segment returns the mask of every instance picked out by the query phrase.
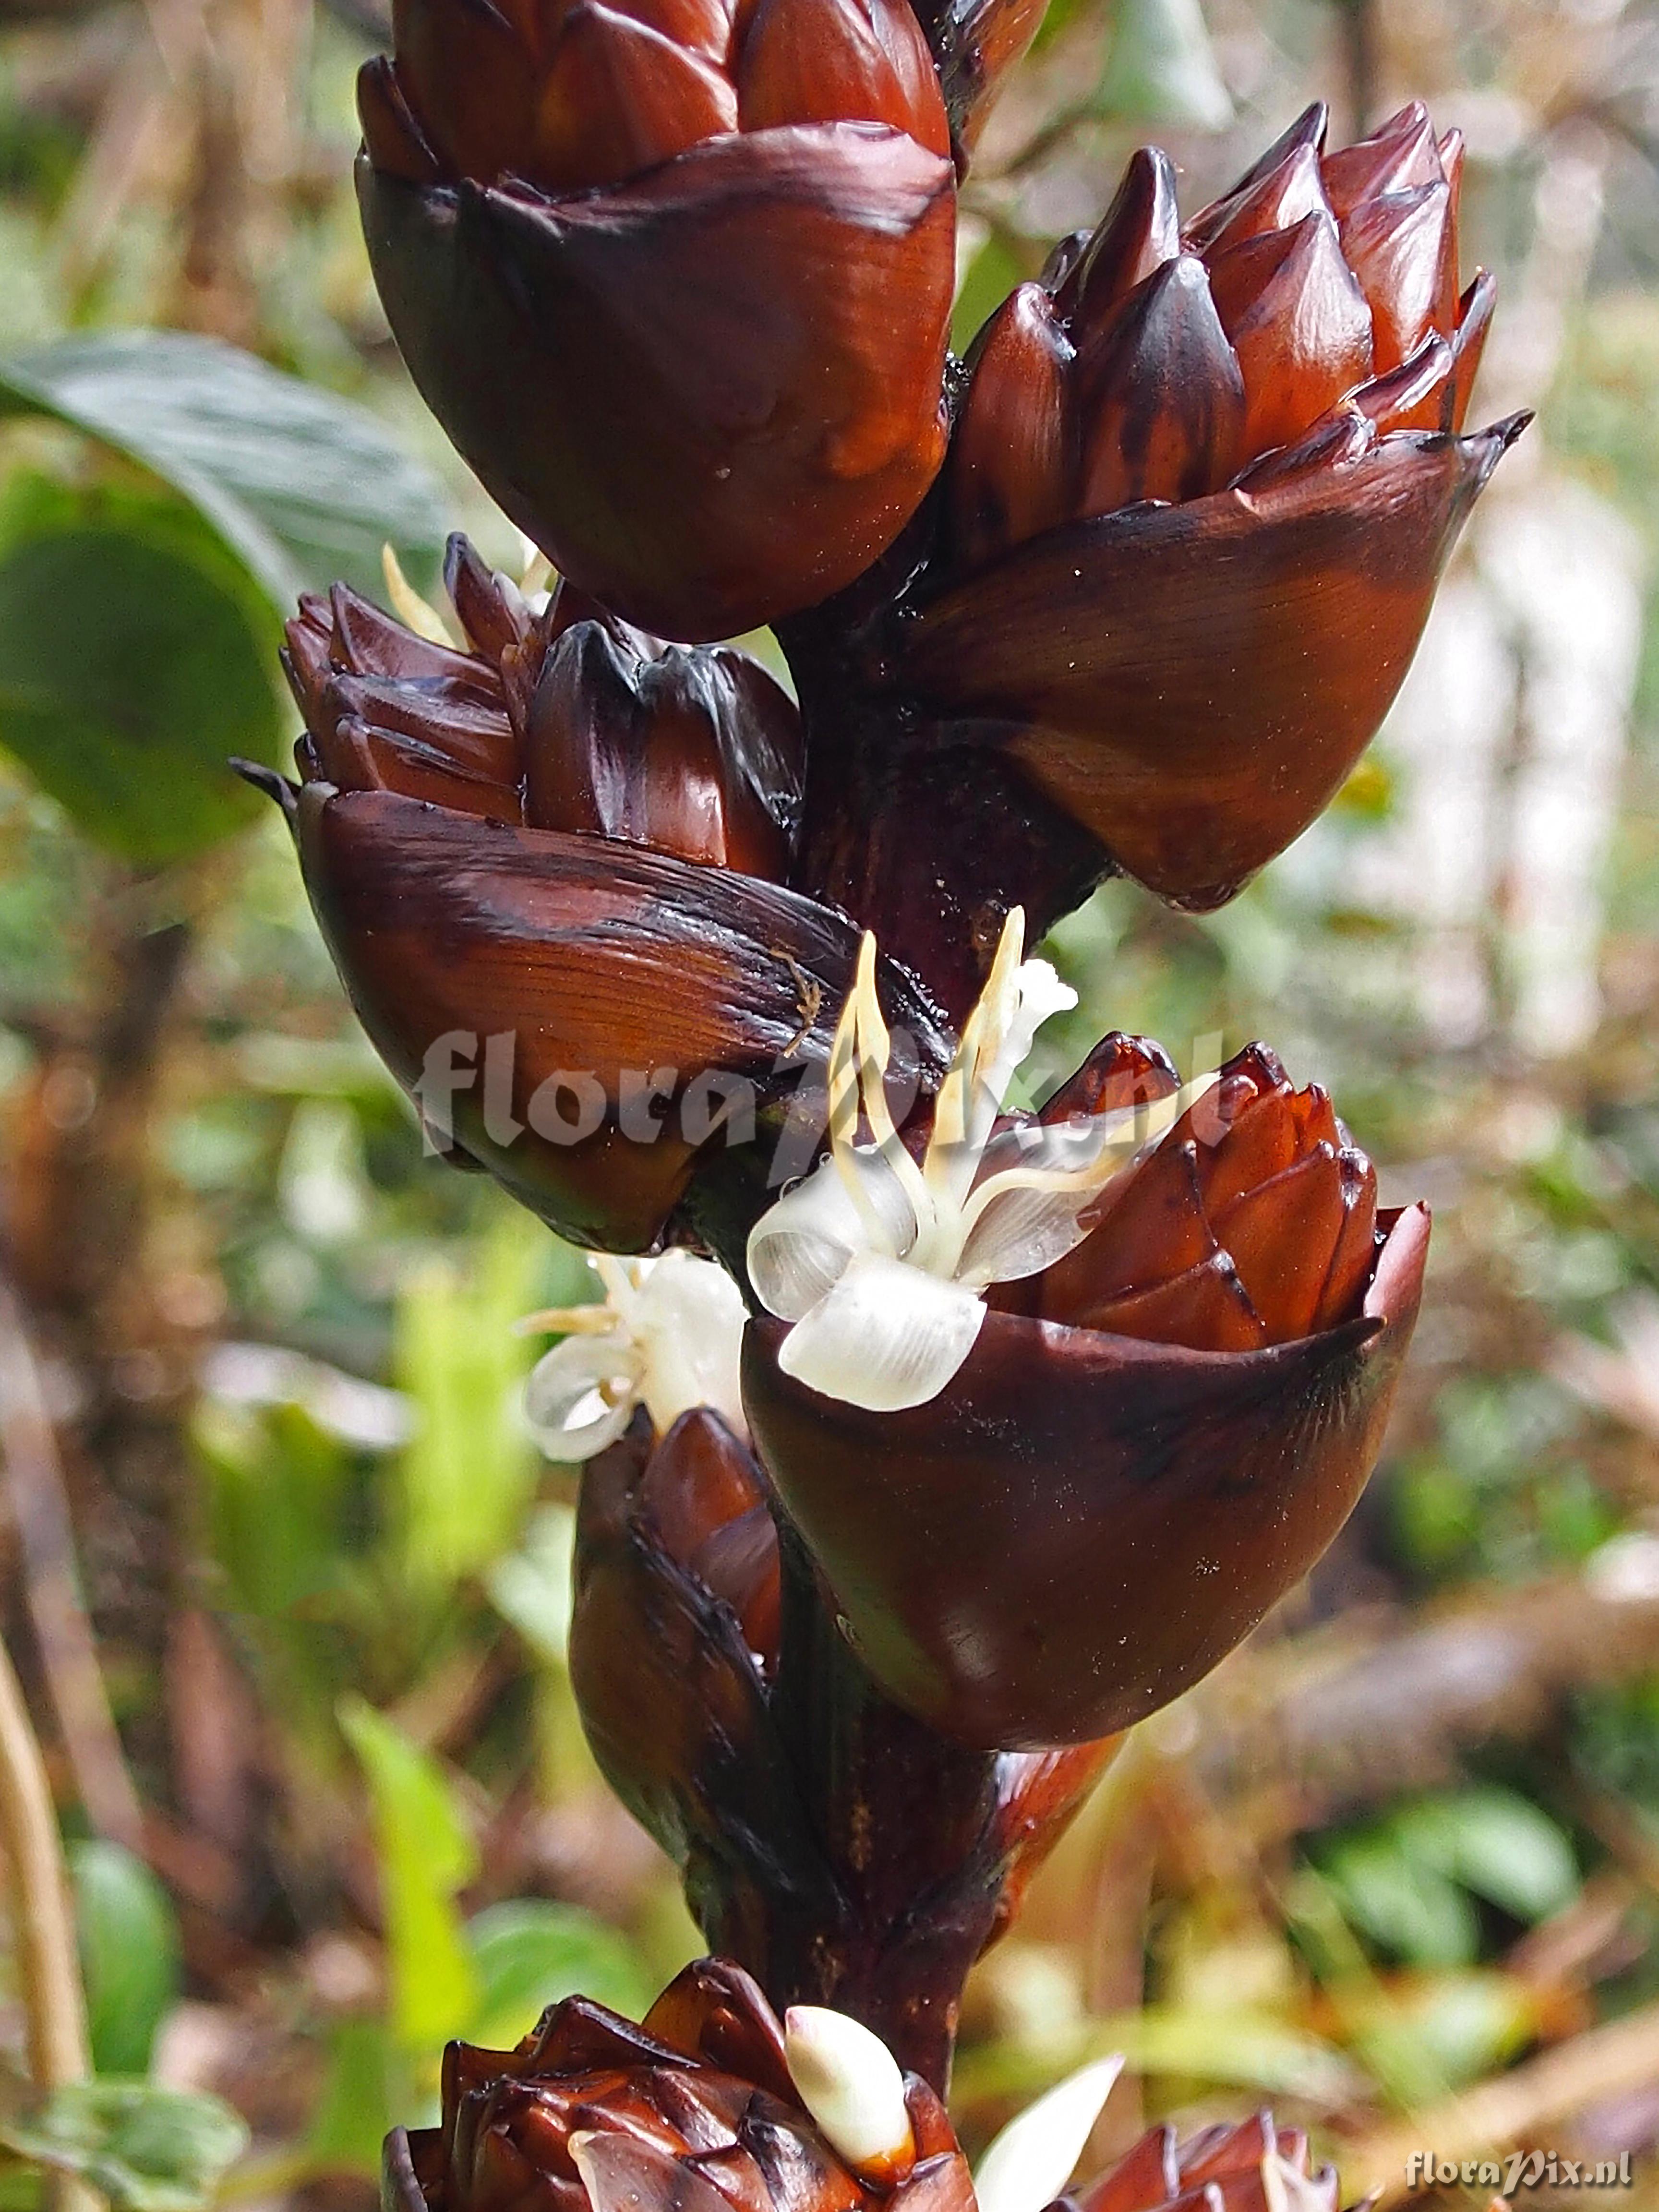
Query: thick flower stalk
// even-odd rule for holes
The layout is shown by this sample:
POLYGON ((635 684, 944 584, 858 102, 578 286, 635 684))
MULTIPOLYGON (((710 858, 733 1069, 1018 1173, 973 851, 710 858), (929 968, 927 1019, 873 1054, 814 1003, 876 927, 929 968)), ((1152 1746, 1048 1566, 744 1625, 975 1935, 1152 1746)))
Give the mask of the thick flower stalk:
POLYGON ((368 63, 359 83, 365 143, 358 183, 371 261, 393 331, 422 395, 493 495, 568 576, 621 615, 682 640, 731 635, 814 603, 851 580, 891 542, 933 482, 945 450, 944 367, 954 262, 954 184, 949 125, 925 36, 903 0, 640 0, 620 11, 592 0, 537 9, 501 0, 399 0, 394 59, 368 63))
MULTIPOLYGON (((1058 248, 1042 279, 1018 286, 975 339, 933 534, 852 609, 872 698, 834 778, 813 771, 808 801, 807 879, 860 915, 896 957, 945 975, 953 915, 1022 897, 1041 930, 1103 872, 1121 869, 1184 906, 1217 906, 1297 836, 1328 802, 1381 723, 1416 648, 1442 567, 1478 493, 1524 417, 1464 435, 1464 421, 1495 295, 1484 272, 1460 291, 1456 222, 1462 145, 1414 103, 1358 145, 1327 154, 1323 107, 1311 107, 1227 195, 1182 227, 1168 157, 1143 149, 1101 226, 1058 248), (956 832, 925 882, 905 860, 919 818, 956 832)), ((848 647, 811 618, 791 634, 810 730, 848 718, 827 696, 848 647)))
MULTIPOLYGON (((946 1735, 978 1747, 1090 1741, 1132 1724, 1200 1680, 1320 1557, 1354 1505, 1373 1465, 1419 1297, 1429 1223, 1424 1208, 1378 1215, 1373 1174, 1317 1091, 1294 1092, 1271 1053, 1257 1045, 1184 1097, 1161 1054, 1114 1039, 1043 1109, 989 1140, 1017 1157, 1083 1156, 1084 1169, 1008 1168, 1007 1205, 1022 1233, 999 1243, 972 1328, 951 1331, 887 1261, 829 1359, 818 1349, 851 1265, 794 1320, 795 1281, 838 1265, 828 1219, 793 1193, 756 1227, 750 1248, 757 1288, 777 1317, 751 1322, 744 1347, 744 1399, 757 1448, 877 1682, 896 1703, 946 1735), (768 1247, 791 1235, 803 1248, 780 1262, 768 1247)), ((863 1158, 898 1185, 902 1140, 863 1158)))
MULTIPOLYGON (((462 641, 446 642, 438 617, 407 602, 416 630, 343 587, 305 604, 289 629, 286 665, 307 728, 298 746, 299 788, 265 775, 289 813, 316 916, 360 1018, 394 1075, 416 1098, 440 1148, 488 1169, 520 1200, 566 1236, 611 1250, 637 1250, 659 1237, 704 1164, 735 1159, 826 1058, 859 939, 845 921, 784 886, 800 799, 799 731, 792 702, 755 662, 729 649, 662 650, 565 586, 538 612, 456 538, 447 567, 462 641)), ((892 975, 911 1046, 936 1073, 949 1055, 933 1015, 915 989, 892 975)))
POLYGON ((487 1170, 555 1229, 601 1250, 605 1303, 532 1318, 563 1338, 531 1378, 528 1414, 550 1456, 580 1466, 570 1668, 588 1741, 621 1798, 674 1858, 711 1948, 636 2027, 572 1999, 512 2054, 451 2051, 441 2128, 392 2146, 396 2212, 1333 2212, 1335 2185, 1270 2124, 1146 2140, 1109 2174, 1066 2191, 1112 2069, 1087 2069, 1013 2124, 970 2179, 941 2109, 963 1980, 1127 1729, 1201 1678, 1325 1551, 1374 1464, 1421 1291, 1427 1212, 1378 1209, 1376 1175, 1316 1085, 1299 1091, 1261 1044, 1183 1086, 1161 1048, 1114 1034, 1036 1113, 1010 1103, 1037 1026, 1073 995, 1026 946, 1114 869, 1195 908, 1224 901, 1316 817, 1378 726, 1416 647, 1443 559, 1518 421, 1465 429, 1492 288, 1458 271, 1459 142, 1415 106, 1334 155, 1317 107, 1184 228, 1164 156, 1138 154, 1105 220, 1013 293, 946 379, 957 173, 1038 10, 1009 0, 395 0, 395 53, 363 70, 359 189, 375 279, 414 379, 485 486, 562 572, 551 597, 519 590, 451 543, 452 624, 387 573, 397 621, 343 588, 304 602, 289 635, 300 781, 257 772, 289 814, 317 918, 367 1031, 449 1157, 487 1170), (801 705, 741 653, 706 641, 774 622, 801 705))

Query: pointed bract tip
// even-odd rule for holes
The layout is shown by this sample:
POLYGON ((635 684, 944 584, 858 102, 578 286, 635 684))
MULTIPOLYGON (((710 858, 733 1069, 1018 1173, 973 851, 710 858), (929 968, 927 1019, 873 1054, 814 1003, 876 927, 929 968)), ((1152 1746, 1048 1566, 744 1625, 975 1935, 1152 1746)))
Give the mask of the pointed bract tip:
POLYGON ((1036 2100, 1003 2129, 985 2152, 974 2178, 979 2212, 1039 2212, 1061 2194, 1073 2173, 1124 2063, 1122 2055, 1115 2055, 1085 2064, 1036 2100))
POLYGON ((804 2105, 832 2148, 855 2172, 890 2179, 914 2160, 915 2146, 901 2070, 884 2041, 848 2014, 827 2008, 798 2005, 785 2014, 785 2048, 790 2071, 804 2105))
POLYGON ((293 822, 298 804, 299 787, 276 769, 240 757, 229 757, 227 765, 246 781, 276 803, 289 823, 293 822))

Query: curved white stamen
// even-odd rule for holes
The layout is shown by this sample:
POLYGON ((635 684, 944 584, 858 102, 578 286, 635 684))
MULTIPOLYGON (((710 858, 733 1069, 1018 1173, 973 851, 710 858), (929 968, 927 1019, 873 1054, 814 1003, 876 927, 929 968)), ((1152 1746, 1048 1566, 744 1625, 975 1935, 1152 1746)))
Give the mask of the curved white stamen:
POLYGON ((1021 961, 1024 913, 1009 912, 988 977, 939 1092, 928 1143, 919 1167, 894 1129, 883 1085, 891 1045, 876 994, 876 940, 863 938, 854 985, 836 1026, 829 1072, 830 1158, 763 1214, 751 1233, 747 1255, 750 1281, 766 1310, 794 1325, 779 1359, 783 1370, 825 1394, 873 1411, 894 1411, 935 1398, 968 1358, 983 1319, 982 1294, 993 1282, 1016 1280, 1053 1265, 1088 1233, 1081 1219, 1112 1176, 1170 1128, 1215 1082, 1210 1075, 1166 1099, 1054 1126, 995 1129, 1006 1088, 1044 1019, 1076 1004, 1076 994, 1042 960, 1021 961), (875 1141, 857 1142, 860 1113, 875 1141))
POLYGON ((644 1405, 659 1437, 682 1413, 696 1407, 714 1407, 739 1436, 747 1437, 738 1372, 744 1315, 742 1296, 722 1268, 677 1249, 656 1260, 623 1260, 592 1255, 606 1297, 586 1307, 548 1310, 522 1326, 556 1328, 566 1337, 538 1363, 526 1385, 525 1410, 529 1425, 547 1456, 561 1462, 586 1461, 623 1434, 636 1407, 644 1405))
POLYGON ((1085 2065, 1040 2097, 1005 2127, 985 2152, 974 2177, 979 2212, 1040 2212, 1066 2188, 1124 2062, 1121 2056, 1113 2056, 1085 2065))
POLYGON ((410 632, 428 641, 455 650, 464 649, 441 614, 418 593, 410 583, 390 541, 382 545, 382 572, 393 611, 410 632))
POLYGON ((890 2181, 915 2160, 915 2143, 900 2068, 882 2039, 850 2016, 828 2008, 797 2006, 785 2014, 785 2048, 791 2075, 805 2106, 833 2149, 854 2171, 890 2181))

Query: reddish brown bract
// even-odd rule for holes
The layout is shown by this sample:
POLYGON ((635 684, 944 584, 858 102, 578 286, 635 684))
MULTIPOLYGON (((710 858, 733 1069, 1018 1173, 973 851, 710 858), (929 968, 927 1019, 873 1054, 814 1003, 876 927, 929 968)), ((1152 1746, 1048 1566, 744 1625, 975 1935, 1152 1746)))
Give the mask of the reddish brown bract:
POLYGON ((1059 248, 1042 282, 1021 285, 977 338, 949 463, 945 538, 891 653, 890 681, 919 715, 927 744, 994 746, 1123 870, 1176 902, 1205 908, 1227 900, 1327 805, 1386 713, 1417 646, 1442 566, 1478 492, 1526 417, 1461 435, 1494 294, 1483 274, 1457 295, 1455 212, 1461 149, 1413 104, 1362 144, 1323 156, 1324 110, 1312 107, 1232 191, 1180 230, 1168 158, 1143 149, 1101 228, 1059 248))
POLYGON ((1042 1278, 1037 1310, 1043 1319, 1212 1352, 1247 1352, 1329 1329, 1356 1316, 1376 1259, 1376 1177, 1370 1161, 1352 1146, 1321 1087, 1295 1092, 1270 1049, 1255 1044, 1228 1063, 1215 1090, 1188 1111, 1145 1160, 1107 1186, 1091 1237, 1042 1278))
MULTIPOLYGON (((1425 1208, 1377 1216, 1370 1164, 1346 1144, 1322 1091, 1294 1092, 1273 1054, 1257 1045, 1241 1054, 1152 1153, 1105 1188, 1092 1236, 1043 1274, 993 1287, 977 1341, 942 1393, 911 1410, 876 1414, 813 1392, 779 1368, 783 1327, 764 1317, 749 1324, 744 1351, 744 1402, 763 1461, 833 1591, 860 1654, 888 1696, 945 1733, 975 1746, 1079 1742, 1130 1726, 1206 1674, 1325 1552, 1357 1500, 1374 1463, 1419 1300, 1429 1226, 1425 1208)), ((1145 1041, 1109 1037, 1048 1104, 1044 1121, 1109 1110, 1173 1091, 1174 1068, 1145 1041)))
POLYGON ((1277 2128, 1270 2112, 1262 2112, 1237 2126, 1217 2123, 1182 2142, 1170 2124, 1152 2129, 1106 2172, 1060 2199, 1056 2212, 1338 2212, 1339 2185, 1335 2169, 1328 2166, 1310 2173, 1309 2143, 1302 2130, 1277 2128))
MULTIPOLYGON (((540 617, 458 539, 450 550, 448 580, 472 650, 429 643, 343 587, 305 605, 289 631, 288 666, 308 728, 297 750, 304 783, 285 794, 313 908, 359 1017, 393 1074, 426 1107, 433 1055, 459 1078, 451 1102, 458 1147, 563 1235, 611 1250, 637 1250, 658 1239, 702 1155, 754 1131, 754 1115, 822 1061, 857 946, 852 925, 768 878, 787 867, 801 769, 793 706, 757 665, 730 650, 663 653, 565 587, 540 617)), ((915 990, 895 975, 914 1036, 933 1067, 949 1055, 915 990)))
POLYGON ((900 0, 629 0, 626 7, 480 0, 402 0, 394 59, 368 64, 359 83, 366 148, 358 178, 370 258, 393 331, 425 398, 498 501, 574 581, 621 614, 676 638, 731 635, 814 603, 845 585, 889 545, 929 487, 945 453, 943 374, 953 270, 954 197, 949 125, 925 37, 900 0))
POLYGON ((402 2212, 874 2212, 875 2206, 973 2212, 971 2180, 941 2103, 918 2076, 907 2077, 906 2099, 915 2138, 915 2159, 890 2188, 871 2189, 842 2163, 807 2114, 789 2076, 780 2024, 752 1978, 727 1961, 711 1958, 686 1967, 637 2026, 580 1996, 556 2006, 511 2054, 450 2045, 445 2061, 441 2127, 388 2142, 387 2201, 402 2212))
POLYGON ((1266 454, 1296 444, 1340 403, 1365 417, 1376 431, 1461 431, 1492 307, 1492 281, 1481 271, 1458 298, 1455 205, 1462 145, 1455 132, 1437 142, 1421 103, 1412 103, 1369 139, 1322 160, 1324 110, 1311 107, 1230 193, 1180 228, 1172 166, 1156 149, 1136 154, 1113 206, 1093 235, 1059 248, 1045 282, 1022 284, 981 333, 951 461, 951 493, 957 561, 971 569, 1042 529, 1146 501, 1186 502, 1225 489, 1266 454))

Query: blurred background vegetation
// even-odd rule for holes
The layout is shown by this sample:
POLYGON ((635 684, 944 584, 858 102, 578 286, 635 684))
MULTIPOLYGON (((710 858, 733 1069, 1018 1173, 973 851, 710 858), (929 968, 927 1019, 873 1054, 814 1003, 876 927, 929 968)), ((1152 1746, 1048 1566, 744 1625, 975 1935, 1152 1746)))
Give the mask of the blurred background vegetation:
MULTIPOLYGON (((32 2205, 43 2158, 143 2212, 216 2202, 367 2208, 383 2129, 428 2108, 441 2039, 514 2040, 544 2002, 577 1986, 631 2010, 698 1946, 662 1861, 599 1784, 576 1727, 562 1663, 571 1486, 536 1456, 516 1412, 530 1309, 592 1294, 585 1267, 478 1179, 421 1161, 414 1123, 354 1026, 311 921, 281 823, 222 772, 227 753, 280 761, 295 725, 274 677, 278 621, 294 591, 343 574, 374 589, 383 539, 425 586, 451 526, 515 568, 520 550, 415 401, 374 301, 349 191, 354 70, 385 35, 380 0, 0 0, 0 1609, 70 1848, 97 2083, 42 2115, 27 2106, 15 1976, 0 2027, 0 2197, 32 2205)), ((970 2137, 1093 2047, 1129 2051, 1099 2148, 1125 2143, 1148 2116, 1236 2112, 1267 2098, 1399 2203, 1410 2148, 1456 2158, 1518 2143, 1633 2162, 1633 2203, 1659 2199, 1659 10, 1635 1, 1055 0, 1036 53, 994 118, 966 200, 959 338, 1069 229, 1099 214, 1127 149, 1153 131, 1177 155, 1196 206, 1316 93, 1331 97, 1339 141, 1414 94, 1468 135, 1463 258, 1498 268, 1501 307, 1476 414, 1541 410, 1479 512, 1400 708, 1331 816, 1228 910, 1193 920, 1114 884, 1057 933, 1085 1003, 1048 1071, 1108 1025, 1152 1032, 1205 1066, 1257 1033, 1330 1087, 1395 1200, 1426 1194, 1438 1212, 1428 1306, 1383 1469, 1336 1552, 1243 1653, 1135 1739, 971 1988, 957 2100, 970 2137)))

